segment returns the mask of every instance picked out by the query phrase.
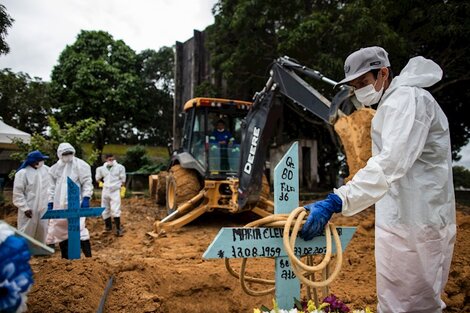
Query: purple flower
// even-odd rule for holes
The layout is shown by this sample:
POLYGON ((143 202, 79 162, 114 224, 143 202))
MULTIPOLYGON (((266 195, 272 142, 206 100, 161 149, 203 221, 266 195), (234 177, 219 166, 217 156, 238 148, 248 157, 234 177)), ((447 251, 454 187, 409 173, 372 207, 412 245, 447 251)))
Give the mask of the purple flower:
POLYGON ((350 309, 333 294, 332 294, 328 296, 323 300, 323 303, 329 303, 330 305, 324 309, 325 312, 340 313, 346 313, 350 311, 350 309))
POLYGON ((330 294, 332 295, 325 297, 327 298, 324 298, 323 302, 326 303, 332 304, 337 298, 336 297, 334 294, 330 294))

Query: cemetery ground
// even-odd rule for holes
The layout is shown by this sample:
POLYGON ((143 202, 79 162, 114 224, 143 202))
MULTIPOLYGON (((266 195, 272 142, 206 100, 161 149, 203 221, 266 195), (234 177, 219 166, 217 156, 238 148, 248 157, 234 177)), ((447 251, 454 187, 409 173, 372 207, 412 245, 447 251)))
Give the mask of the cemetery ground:
MULTIPOLYGON (((202 255, 222 226, 242 226, 257 217, 249 213, 234 215, 215 213, 207 214, 181 229, 156 239, 145 234, 152 229, 153 221, 164 216, 164 208, 158 206, 149 198, 131 198, 123 200, 122 219, 125 230, 123 238, 103 233, 104 224, 101 218, 88 218, 87 223, 91 236, 93 258, 70 261, 61 259, 59 250, 51 257, 33 257, 31 261, 35 281, 28 298, 28 312, 96 312, 109 277, 114 276, 114 282, 108 296, 104 312, 252 312, 252 308, 264 305, 272 307, 272 296, 252 297, 244 294, 237 279, 229 275, 225 268, 223 260, 202 260, 202 255)), ((351 308, 363 308, 367 305, 374 310, 376 305, 374 251, 374 211, 369 209, 351 218, 346 218, 337 214, 332 221, 337 225, 358 226, 357 231, 345 252, 342 270, 339 276, 331 285, 330 292, 335 294, 351 308)), ((458 205, 457 214, 458 233, 452 265, 444 297, 448 307, 444 312, 470 312, 470 206, 458 205)), ((274 261, 267 259, 249 259, 247 267, 250 275, 273 278, 274 261)), ((2 207, 0 217, 12 225, 16 225, 16 209, 10 205, 2 207)), ((99 200, 92 200, 92 206, 99 206, 99 200)), ((240 264, 240 260, 233 260, 234 265, 240 264)))

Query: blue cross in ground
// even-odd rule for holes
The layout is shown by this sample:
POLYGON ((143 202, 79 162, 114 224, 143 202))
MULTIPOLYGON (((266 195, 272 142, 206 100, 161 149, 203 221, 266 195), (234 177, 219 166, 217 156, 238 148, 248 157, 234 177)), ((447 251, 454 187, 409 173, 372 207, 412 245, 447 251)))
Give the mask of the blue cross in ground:
MULTIPOLYGON (((275 298, 280 309, 291 310, 294 306, 294 298, 300 300, 300 282, 291 268, 289 260, 283 246, 283 229, 270 227, 240 228, 227 227, 220 230, 216 237, 203 255, 204 259, 221 258, 261 258, 266 257, 275 258, 275 298)), ((298 159, 298 143, 295 142, 277 165, 274 172, 274 190, 275 214, 288 214, 299 206, 298 159)), ((325 236, 319 236, 310 241, 305 241, 298 237, 296 241, 295 252, 297 256, 325 254, 326 250, 325 236)), ((356 227, 337 227, 343 250, 344 250, 355 232, 356 227)), ((333 247, 332 252, 336 254, 336 247, 333 247)))
POLYGON ((100 216, 104 209, 104 207, 94 208, 80 208, 80 187, 72 181, 68 176, 67 179, 68 194, 67 201, 67 209, 48 210, 41 218, 44 219, 68 219, 68 259, 80 259, 80 217, 100 216))

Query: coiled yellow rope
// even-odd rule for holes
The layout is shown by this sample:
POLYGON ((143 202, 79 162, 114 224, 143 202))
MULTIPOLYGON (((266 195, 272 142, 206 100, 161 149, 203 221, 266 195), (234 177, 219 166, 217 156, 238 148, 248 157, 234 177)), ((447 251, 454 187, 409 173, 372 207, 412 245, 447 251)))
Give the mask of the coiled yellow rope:
MULTIPOLYGON (((289 258, 292 269, 301 282, 305 284, 308 288, 318 288, 328 286, 336 277, 340 271, 342 263, 342 251, 341 242, 336 228, 333 224, 329 223, 325 226, 326 248, 325 258, 317 265, 306 264, 300 258, 295 255, 294 251, 297 235, 301 227, 305 222, 304 218, 308 215, 304 207, 298 207, 289 214, 276 214, 262 218, 245 225, 245 227, 284 227, 283 236, 283 244, 289 258), (335 269, 330 276, 321 281, 313 281, 314 273, 325 269, 331 261, 332 247, 332 242, 331 238, 332 234, 334 239, 337 252, 335 269)), ((275 285, 275 281, 271 280, 248 276, 245 276, 247 259, 243 257, 239 274, 230 265, 229 259, 225 259, 225 266, 230 274, 240 280, 241 288, 248 294, 254 296, 263 296, 271 293, 275 290, 275 286, 261 291, 251 289, 247 286, 247 282, 269 285, 275 285)), ((313 257, 308 257, 307 263, 313 263, 313 257)))

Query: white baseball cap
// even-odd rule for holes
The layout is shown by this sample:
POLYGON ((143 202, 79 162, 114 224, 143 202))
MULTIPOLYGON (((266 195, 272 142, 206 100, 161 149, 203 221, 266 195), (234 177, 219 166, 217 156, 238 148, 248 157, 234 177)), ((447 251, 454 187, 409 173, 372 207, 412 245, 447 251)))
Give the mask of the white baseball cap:
POLYGON ((383 48, 376 46, 371 47, 363 48, 354 52, 347 57, 345 61, 344 70, 345 74, 345 78, 336 85, 343 84, 349 82, 374 69, 379 69, 383 67, 390 67, 390 63, 388 58, 388 54, 383 48))

